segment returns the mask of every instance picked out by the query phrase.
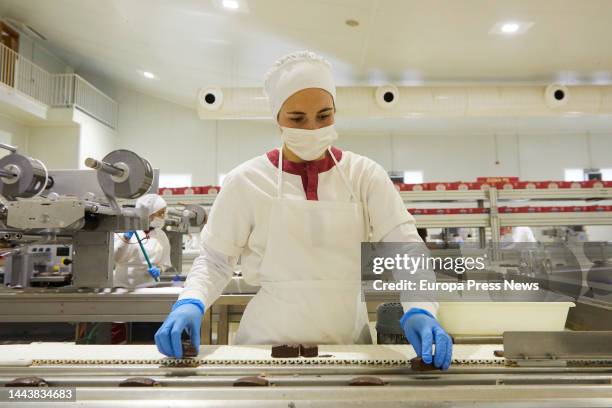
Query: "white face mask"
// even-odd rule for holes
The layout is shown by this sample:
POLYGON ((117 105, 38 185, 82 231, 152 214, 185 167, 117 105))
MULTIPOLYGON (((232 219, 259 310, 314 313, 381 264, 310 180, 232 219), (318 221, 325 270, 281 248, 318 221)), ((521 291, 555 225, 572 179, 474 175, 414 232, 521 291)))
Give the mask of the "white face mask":
POLYGON ((151 221, 150 220, 149 226, 152 228, 161 228, 164 226, 165 222, 164 218, 156 217, 151 221))
POLYGON ((282 130, 281 137, 285 145, 294 153, 303 160, 310 161, 319 158, 338 137, 338 135, 333 124, 332 125, 313 130, 293 128, 281 127, 282 130))

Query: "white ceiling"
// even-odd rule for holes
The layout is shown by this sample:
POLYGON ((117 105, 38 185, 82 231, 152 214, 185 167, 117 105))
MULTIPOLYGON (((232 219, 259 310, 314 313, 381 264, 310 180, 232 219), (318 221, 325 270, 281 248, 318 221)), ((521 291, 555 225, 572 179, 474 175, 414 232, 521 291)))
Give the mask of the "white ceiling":
POLYGON ((140 91, 185 105, 194 106, 197 89, 206 86, 260 86, 263 74, 277 58, 290 51, 307 48, 323 54, 333 62, 338 85, 379 84, 387 81, 400 84, 472 83, 476 82, 539 83, 558 81, 566 83, 612 83, 612 0, 258 0, 247 0, 249 13, 240 13, 219 9, 209 0, 0 0, 0 14, 26 23, 48 37, 47 46, 78 71, 92 72, 140 91), (487 33, 496 22, 515 20, 535 23, 526 34, 510 38, 487 33), (157 74, 157 80, 146 80, 141 73, 146 70, 157 74), (345 24, 346 19, 359 20, 359 27, 351 28, 345 24))

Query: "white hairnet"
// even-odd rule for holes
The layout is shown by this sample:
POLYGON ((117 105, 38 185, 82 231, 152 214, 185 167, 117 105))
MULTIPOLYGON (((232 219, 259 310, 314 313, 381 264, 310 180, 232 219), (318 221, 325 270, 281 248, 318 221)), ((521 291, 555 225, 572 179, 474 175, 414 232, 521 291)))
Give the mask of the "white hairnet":
POLYGON ((137 208, 146 208, 149 216, 157 212, 162 209, 167 207, 166 201, 160 196, 156 194, 146 194, 137 199, 135 206, 137 208))
POLYGON ((278 60, 265 76, 264 83, 264 91, 268 98, 274 119, 276 119, 283 104, 291 95, 301 90, 309 88, 318 88, 323 89, 330 93, 335 103, 336 95, 336 90, 331 70, 331 66, 329 62, 321 57, 310 51, 299 51, 287 55, 278 60))

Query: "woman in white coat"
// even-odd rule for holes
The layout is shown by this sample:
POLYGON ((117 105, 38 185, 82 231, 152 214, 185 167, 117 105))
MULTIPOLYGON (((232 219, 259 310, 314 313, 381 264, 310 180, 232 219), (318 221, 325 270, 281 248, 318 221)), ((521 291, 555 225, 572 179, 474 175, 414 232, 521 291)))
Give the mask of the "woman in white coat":
POLYGON ((168 238, 162 228, 165 222, 167 204, 163 198, 156 194, 147 194, 136 200, 136 208, 145 208, 149 218, 149 229, 145 231, 136 231, 153 266, 149 267, 135 235, 133 231, 115 234, 114 245, 115 268, 114 279, 114 286, 130 288, 146 286, 153 284, 162 271, 171 266, 170 257, 170 246, 168 238))
MULTIPOLYGON (((361 241, 421 242, 414 222, 384 169, 368 158, 332 147, 337 135, 334 128, 336 91, 329 63, 313 53, 304 51, 288 55, 277 62, 266 76, 264 87, 281 134, 281 147, 243 163, 227 175, 202 234, 201 254, 195 261, 178 302, 154 338, 161 353, 181 358, 181 333, 186 329, 191 335, 193 345, 199 346, 200 322, 205 309, 213 304, 231 278, 234 266, 240 255, 244 281, 261 287, 244 312, 235 340, 236 344, 280 344, 287 343, 340 344, 371 343, 367 311, 360 297, 360 245, 361 241)), ((405 304, 406 313, 400 322, 410 342, 425 361, 445 369, 451 364, 452 341, 435 319, 437 303, 405 304), (435 357, 431 350, 436 343, 435 357)))

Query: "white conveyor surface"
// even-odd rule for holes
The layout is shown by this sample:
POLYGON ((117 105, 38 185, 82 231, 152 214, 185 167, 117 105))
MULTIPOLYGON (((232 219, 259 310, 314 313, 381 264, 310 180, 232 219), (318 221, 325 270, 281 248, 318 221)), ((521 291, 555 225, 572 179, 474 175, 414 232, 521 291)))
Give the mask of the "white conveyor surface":
MULTIPOLYGON (((49 342, 0 346, 0 365, 14 365, 16 361, 49 360, 157 360, 167 358, 159 352, 155 345, 76 345, 72 343, 54 343, 49 342)), ((325 360, 351 360, 356 361, 391 360, 409 360, 417 356, 411 346, 407 345, 319 345, 319 356, 332 355, 325 360)), ((292 360, 286 359, 271 358, 271 345, 241 346, 228 346, 202 345, 197 359, 220 361, 253 360, 265 361, 292 360)), ((494 351, 500 349, 502 345, 455 345, 453 351, 453 360, 479 360, 502 361, 505 359, 493 356, 494 351)))

